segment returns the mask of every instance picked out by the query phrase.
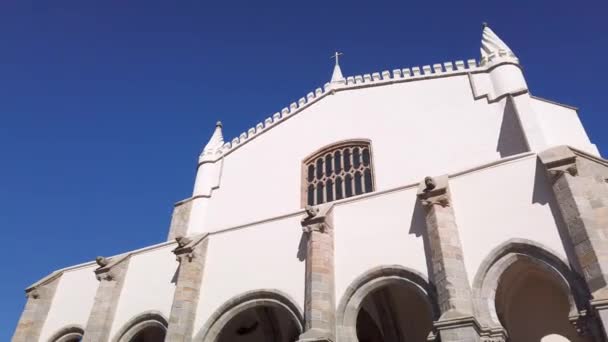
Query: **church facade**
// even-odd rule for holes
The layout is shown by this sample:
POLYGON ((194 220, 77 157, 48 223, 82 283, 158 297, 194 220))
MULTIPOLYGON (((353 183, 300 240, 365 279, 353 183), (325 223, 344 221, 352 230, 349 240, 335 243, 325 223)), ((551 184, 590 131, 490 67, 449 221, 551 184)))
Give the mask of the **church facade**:
POLYGON ((467 341, 558 342, 607 341, 608 324, 608 163, 587 136, 575 108, 532 96, 515 53, 487 25, 483 28, 480 60, 459 61, 344 77, 337 61, 330 81, 230 141, 224 141, 220 122, 200 156, 192 195, 175 204, 167 242, 57 270, 26 289, 27 301, 13 337, 14 342, 48 341, 135 342, 140 341, 277 342, 310 341, 359 342, 437 341, 446 342, 467 341))

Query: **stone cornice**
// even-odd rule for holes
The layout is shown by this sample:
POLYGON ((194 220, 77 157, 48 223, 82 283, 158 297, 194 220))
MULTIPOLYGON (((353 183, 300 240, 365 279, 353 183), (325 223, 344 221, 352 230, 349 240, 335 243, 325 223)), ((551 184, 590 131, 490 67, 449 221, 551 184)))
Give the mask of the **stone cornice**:
POLYGON ((26 288, 25 293, 26 293, 26 297, 30 297, 37 298, 37 293, 36 289, 49 283, 60 277, 63 273, 65 271, 61 270, 57 270, 59 271, 55 271, 26 288))

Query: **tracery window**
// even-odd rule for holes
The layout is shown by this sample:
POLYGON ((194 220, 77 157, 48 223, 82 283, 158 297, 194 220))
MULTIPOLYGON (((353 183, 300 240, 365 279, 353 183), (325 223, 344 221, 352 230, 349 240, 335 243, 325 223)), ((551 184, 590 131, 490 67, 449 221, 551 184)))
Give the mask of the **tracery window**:
POLYGON ((316 205, 374 191, 372 156, 370 142, 358 140, 339 143, 327 147, 316 153, 304 161, 304 174, 305 204, 316 205))

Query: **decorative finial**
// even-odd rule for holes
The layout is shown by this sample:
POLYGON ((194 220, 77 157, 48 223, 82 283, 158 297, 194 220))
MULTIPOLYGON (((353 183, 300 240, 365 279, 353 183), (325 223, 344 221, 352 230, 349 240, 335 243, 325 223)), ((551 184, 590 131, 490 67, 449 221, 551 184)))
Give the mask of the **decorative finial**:
POLYGON ((487 22, 483 21, 485 22, 482 22, 482 29, 488 27, 489 26, 487 22))
POLYGON ((218 120, 216 123, 216 127, 221 127, 219 128, 223 127, 222 122, 218 120))
POLYGON ((481 46, 480 50, 481 58, 480 65, 484 65, 490 62, 495 59, 501 59, 501 60, 506 58, 511 60, 517 62, 517 58, 510 48, 498 37, 488 25, 487 23, 483 23, 481 46))
POLYGON ((221 150, 224 143, 222 129, 222 123, 219 121, 217 121, 214 132, 208 142, 204 148, 200 157, 199 156, 199 161, 201 161, 201 158, 209 158, 209 160, 213 160, 221 150))
POLYGON ((336 51, 332 57, 330 58, 335 58, 335 64, 334 69, 331 80, 332 83, 344 83, 345 79, 342 73, 339 63, 339 56, 343 55, 344 54, 336 51))

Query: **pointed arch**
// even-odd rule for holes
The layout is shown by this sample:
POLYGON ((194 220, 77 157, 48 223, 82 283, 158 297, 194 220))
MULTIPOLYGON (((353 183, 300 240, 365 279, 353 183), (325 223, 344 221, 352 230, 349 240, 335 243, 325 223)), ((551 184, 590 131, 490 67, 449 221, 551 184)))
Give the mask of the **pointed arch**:
POLYGON ((147 311, 136 316, 125 323, 115 336, 112 342, 129 342, 139 333, 148 328, 156 328, 161 329, 166 332, 168 325, 168 319, 158 311, 147 311))
POLYGON ((541 244, 527 239, 510 239, 492 250, 481 264, 475 276, 472 289, 479 320, 482 325, 495 329, 504 329, 499 319, 499 313, 496 309, 496 295, 502 276, 515 263, 524 262, 540 270, 558 285, 568 300, 570 317, 576 317, 580 309, 584 308, 586 301, 589 297, 584 281, 572 270, 566 261, 557 256, 557 254, 541 244))
POLYGON ((439 315, 435 292, 424 275, 414 270, 398 265, 387 265, 373 268, 369 270, 354 280, 347 288, 338 305, 336 318, 338 339, 342 341, 358 341, 356 328, 358 315, 363 303, 363 300, 374 291, 384 286, 392 284, 404 285, 414 291, 423 298, 431 315, 433 320, 438 319, 439 315))
POLYGON ((193 341, 202 342, 215 342, 226 325, 239 314, 249 309, 261 306, 265 306, 280 309, 287 314, 290 321, 295 324, 300 334, 303 332, 304 322, 302 311, 293 299, 288 295, 278 290, 270 289, 248 291, 236 296, 226 302, 212 313, 196 336, 193 341))

